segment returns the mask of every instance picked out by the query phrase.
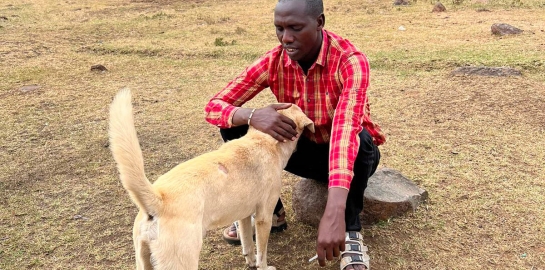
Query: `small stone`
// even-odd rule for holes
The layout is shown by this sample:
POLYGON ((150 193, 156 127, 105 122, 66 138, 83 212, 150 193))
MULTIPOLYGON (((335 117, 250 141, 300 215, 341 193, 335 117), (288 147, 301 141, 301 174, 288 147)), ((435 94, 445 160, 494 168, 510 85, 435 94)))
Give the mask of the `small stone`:
POLYGON ((400 5, 408 5, 410 4, 408 0, 395 0, 393 4, 397 6, 400 5))
POLYGON ((403 26, 401 26, 397 29, 400 31, 404 31, 407 29, 403 26))
POLYGON ((74 215, 73 219, 78 220, 88 220, 88 218, 81 215, 74 215))
POLYGON ((22 86, 19 90, 24 93, 25 93, 37 90, 41 88, 41 86, 37 85, 33 84, 35 85, 30 85, 22 86))
POLYGON ((519 34, 523 32, 524 31, 520 29, 515 27, 508 24, 502 23, 496 23, 491 26, 491 32, 495 35, 501 35, 499 36, 508 35, 514 35, 519 34))
POLYGON ((5 16, 0 16, 0 19, 3 20, 7 20, 9 19, 5 16))
POLYGON ((481 8, 483 7, 479 8, 475 11, 480 12, 491 12, 489 9, 485 8, 481 8))
POLYGON ((444 12, 446 11, 446 7, 440 2, 438 2, 434 5, 434 9, 433 7, 432 12, 444 12))
POLYGON ((109 70, 104 66, 100 64, 95 65, 91 66, 91 71, 94 71, 105 72, 109 70))

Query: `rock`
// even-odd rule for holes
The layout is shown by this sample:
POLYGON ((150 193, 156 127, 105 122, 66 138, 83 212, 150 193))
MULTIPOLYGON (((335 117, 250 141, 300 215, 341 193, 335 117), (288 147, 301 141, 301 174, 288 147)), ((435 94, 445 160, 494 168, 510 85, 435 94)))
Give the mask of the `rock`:
POLYGON ((437 2, 434 6, 432 10, 432 12, 444 12, 446 11, 446 7, 440 2, 437 2))
POLYGON ((33 85, 27 85, 23 86, 20 88, 18 89, 22 92, 25 93, 37 90, 41 88, 41 86, 35 84, 33 85))
POLYGON ((8 18, 5 16, 0 16, 0 20, 6 20, 7 22, 8 18))
POLYGON ((501 77, 512 76, 521 76, 522 74, 521 72, 515 69, 506 67, 487 67, 485 66, 473 67, 460 67, 451 72, 451 75, 456 76, 472 75, 483 76, 501 77))
MULTIPOLYGON (((364 210, 360 216, 362 224, 369 225, 395 217, 400 216, 407 212, 416 210, 419 204, 427 199, 428 195, 426 191, 420 188, 400 173, 392 169, 384 168, 376 171, 374 175, 369 179, 368 186, 364 194, 364 210)), ((302 179, 293 187, 292 200, 292 204, 295 214, 296 219, 312 226, 318 226, 327 201, 327 185, 319 182, 308 179, 302 179)))
POLYGON ((491 25, 491 32, 495 35, 501 35, 499 36, 508 35, 514 35, 519 34, 523 32, 524 31, 520 29, 512 26, 508 24, 503 23, 497 24, 498 23, 491 25))
POLYGON ((394 217, 401 216, 407 212, 416 210, 419 205, 428 198, 428 193, 397 171, 387 168, 379 170, 369 179, 368 186, 364 194, 364 210, 360 217, 363 224, 372 224, 380 221, 384 221, 394 217))
POLYGON ((98 64, 96 65, 91 66, 91 71, 105 72, 109 70, 104 66, 100 64, 98 64))
POLYGON ((318 227, 321 217, 323 214, 326 204, 328 191, 327 184, 308 179, 302 178, 292 189, 292 206, 297 220, 309 225, 316 227, 318 227))
POLYGON ((476 9, 477 12, 491 12, 489 9, 481 7, 481 8, 476 9))
POLYGON ((76 220, 83 220, 85 221, 90 219, 86 217, 81 215, 74 215, 73 219, 76 220))
POLYGON ((408 0, 394 0, 394 3, 392 4, 397 5, 408 5, 410 4, 408 0))
POLYGON ((399 29, 397 30, 401 31, 405 31, 407 29, 403 26, 401 26, 397 28, 399 29))

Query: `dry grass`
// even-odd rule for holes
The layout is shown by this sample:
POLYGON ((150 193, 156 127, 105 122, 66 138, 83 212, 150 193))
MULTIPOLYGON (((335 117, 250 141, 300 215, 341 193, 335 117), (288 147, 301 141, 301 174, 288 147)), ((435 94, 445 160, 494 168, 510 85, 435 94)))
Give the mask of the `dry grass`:
MULTIPOLYGON (((271 22, 275 0, 223 1, 204 0, 184 1, 76 1, 4 0, 0 5, 0 212, 0 269, 133 269, 133 254, 130 229, 136 210, 119 184, 113 161, 107 147, 107 107, 116 91, 125 86, 132 88, 135 95, 136 123, 145 156, 148 178, 154 179, 178 163, 215 148, 221 143, 216 129, 203 121, 203 107, 209 98, 254 59, 277 43, 271 22), (90 72, 90 65, 103 64, 110 70, 104 73, 90 72), (39 85, 40 89, 28 92, 19 91, 23 85, 39 85)), ((388 143, 382 147, 383 158, 381 166, 396 168, 430 192, 430 202, 415 213, 364 230, 374 269, 545 269, 545 171, 543 165, 545 158, 545 2, 541 0, 485 1, 455 0, 444 2, 448 13, 431 13, 432 1, 418 1, 407 7, 395 7, 388 1, 331 0, 326 3, 327 28, 347 37, 368 54, 373 69, 370 93, 373 116, 388 134, 388 143), (452 68, 466 65, 510 66, 523 71, 522 78, 449 77, 452 68), (490 35, 490 24, 504 21, 525 30, 522 35, 501 38, 490 35), (402 24, 407 31, 397 30, 402 24)), ((291 185, 298 179, 286 174, 282 198, 288 205, 289 231, 272 237, 270 244, 270 263, 281 269, 314 269, 319 267, 305 263, 314 253, 315 230, 295 221, 290 207, 291 185)), ((202 269, 245 269, 240 250, 221 242, 220 229, 209 232, 202 255, 202 269)), ((250 104, 256 106, 272 101, 270 95, 264 94, 250 104)), ((324 269, 339 269, 335 263, 324 269)))

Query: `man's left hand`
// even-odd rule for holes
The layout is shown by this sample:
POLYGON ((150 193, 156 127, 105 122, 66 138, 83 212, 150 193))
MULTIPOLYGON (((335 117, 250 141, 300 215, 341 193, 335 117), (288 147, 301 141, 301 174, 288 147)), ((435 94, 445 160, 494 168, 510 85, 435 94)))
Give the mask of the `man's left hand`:
POLYGON ((321 219, 318 231, 317 248, 318 261, 320 266, 325 266, 326 264, 325 260, 330 261, 340 256, 340 252, 345 250, 345 234, 346 230, 345 217, 346 199, 348 194, 348 190, 340 188, 330 188, 328 192, 328 201, 323 215, 321 219))

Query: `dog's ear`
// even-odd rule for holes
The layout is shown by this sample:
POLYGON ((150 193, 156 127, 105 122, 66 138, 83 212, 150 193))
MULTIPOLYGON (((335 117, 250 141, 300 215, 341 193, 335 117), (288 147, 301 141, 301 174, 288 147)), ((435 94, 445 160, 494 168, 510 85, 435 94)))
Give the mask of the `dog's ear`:
POLYGON ((303 123, 304 127, 308 128, 312 133, 315 133, 315 130, 314 123, 308 118, 307 117, 303 123))

